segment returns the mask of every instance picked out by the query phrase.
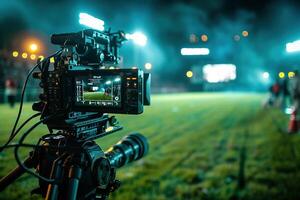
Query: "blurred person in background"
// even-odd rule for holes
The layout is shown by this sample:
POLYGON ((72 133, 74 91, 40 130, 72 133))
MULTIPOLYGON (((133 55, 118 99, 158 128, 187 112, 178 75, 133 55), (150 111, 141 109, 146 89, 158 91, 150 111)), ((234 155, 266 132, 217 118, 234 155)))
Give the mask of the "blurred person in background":
POLYGON ((293 102, 292 101, 294 111, 298 117, 299 119, 299 114, 300 98, 300 77, 299 72, 297 69, 295 72, 295 76, 291 79, 290 84, 290 91, 293 102))
POLYGON ((6 80, 5 85, 6 86, 5 93, 7 97, 8 102, 11 108, 13 108, 15 104, 17 91, 16 86, 16 85, 15 81, 11 78, 10 78, 6 80))
POLYGON ((280 85, 278 80, 276 80, 274 84, 271 85, 269 89, 270 95, 267 102, 268 106, 278 107, 279 103, 280 104, 279 100, 281 89, 280 85))
POLYGON ((290 79, 287 78, 283 79, 283 80, 281 84, 281 92, 282 96, 281 103, 282 109, 285 110, 285 109, 290 107, 291 105, 291 99, 289 87, 289 80, 290 79))

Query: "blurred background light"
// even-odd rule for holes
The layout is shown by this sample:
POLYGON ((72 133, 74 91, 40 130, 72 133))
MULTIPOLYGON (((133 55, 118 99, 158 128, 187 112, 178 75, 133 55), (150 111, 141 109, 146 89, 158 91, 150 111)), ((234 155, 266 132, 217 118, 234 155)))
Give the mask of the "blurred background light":
POLYGON ((35 54, 31 54, 30 57, 31 60, 35 60, 36 59, 36 55, 35 54))
POLYGON ((108 85, 112 83, 110 80, 109 80, 104 83, 108 85))
POLYGON ((12 54, 13 57, 18 57, 19 54, 18 51, 13 51, 12 54))
POLYGON ((248 31, 244 30, 243 32, 242 30, 242 34, 244 37, 248 37, 249 33, 248 31))
POLYGON ((288 76, 289 78, 293 78, 295 76, 295 72, 288 72, 288 76))
POLYGON ((54 57, 51 57, 50 59, 50 63, 54 63, 55 61, 54 57))
POLYGON ((285 73, 283 72, 279 72, 278 77, 279 75, 279 78, 283 79, 285 77, 285 73))
POLYGON ((103 31, 104 31, 104 21, 94 17, 86 13, 80 13, 79 16, 79 22, 80 24, 96 30, 103 31))
POLYGON ((263 79, 267 80, 268 78, 269 80, 270 76, 269 72, 263 72, 262 75, 263 79))
POLYGON ((286 51, 289 53, 296 52, 300 51, 300 40, 296 40, 298 41, 291 42, 286 44, 286 51))
POLYGON ((28 56, 28 54, 24 52, 23 54, 22 52, 22 58, 26 59, 28 56))
POLYGON ((147 44, 147 40, 148 40, 145 34, 144 34, 140 32, 136 32, 132 34, 127 34, 125 35, 126 39, 131 40, 136 44, 140 46, 145 46, 147 44))
POLYGON ((191 78, 193 77, 193 72, 189 70, 189 71, 186 72, 186 77, 191 78))
POLYGON ((181 55, 209 55, 210 51, 208 48, 182 48, 181 51, 181 55))
POLYGON ((44 58, 45 57, 41 55, 37 57, 39 58, 37 59, 40 59, 42 61, 44 58))
POLYGON ((238 35, 234 35, 234 37, 233 37, 235 41, 240 41, 240 36, 238 35))
POLYGON ((202 34, 204 35, 201 35, 201 39, 203 42, 207 42, 208 40, 208 36, 206 34, 202 34))
POLYGON ((236 78, 236 66, 233 64, 208 64, 203 66, 203 74, 204 78, 207 82, 212 83, 227 82, 231 80, 235 80, 236 78))
POLYGON ((34 43, 30 44, 29 48, 31 52, 36 52, 38 49, 38 45, 34 43))
POLYGON ((190 34, 190 38, 189 36, 190 43, 197 43, 198 41, 198 36, 197 38, 196 34, 190 34))
POLYGON ((145 69, 150 70, 152 69, 152 64, 150 63, 146 63, 145 65, 145 69))

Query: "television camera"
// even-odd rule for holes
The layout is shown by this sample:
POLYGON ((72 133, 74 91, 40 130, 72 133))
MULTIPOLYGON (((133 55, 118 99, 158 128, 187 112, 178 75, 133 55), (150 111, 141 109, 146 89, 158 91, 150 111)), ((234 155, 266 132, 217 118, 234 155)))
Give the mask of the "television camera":
POLYGON ((0 181, 0 191, 2 190, 25 172, 32 174, 39 179, 39 187, 32 192, 40 194, 46 199, 107 199, 110 193, 120 187, 120 181, 116 180, 116 169, 128 163, 141 158, 148 153, 148 143, 146 138, 138 132, 128 135, 105 152, 98 146, 94 140, 123 129, 114 116, 110 116, 106 113, 133 114, 142 114, 144 105, 150 105, 150 74, 138 69, 122 69, 115 67, 119 60, 119 49, 125 40, 125 34, 121 31, 113 33, 109 31, 101 32, 93 30, 84 30, 76 33, 56 34, 52 35, 51 40, 53 44, 61 46, 61 50, 38 63, 29 73, 24 85, 19 113, 10 138, 0 151, 8 147, 10 142, 24 126, 28 122, 39 115, 41 119, 24 133, 16 145, 10 145, 14 150, 15 156, 19 166, 0 181), (16 130, 17 125, 22 109, 24 93, 28 79, 31 75, 35 78, 40 80, 40 86, 44 92, 38 96, 40 101, 32 105, 33 110, 39 112, 27 120, 16 130), (37 145, 24 144, 25 139, 33 129, 43 123, 48 126, 50 133, 41 137, 37 145), (22 162, 18 153, 21 146, 34 147, 26 161, 22 162), (52 66, 50 59, 55 60, 52 66), (35 172, 29 168, 36 168, 35 172), (33 72, 38 68, 39 72, 33 72))

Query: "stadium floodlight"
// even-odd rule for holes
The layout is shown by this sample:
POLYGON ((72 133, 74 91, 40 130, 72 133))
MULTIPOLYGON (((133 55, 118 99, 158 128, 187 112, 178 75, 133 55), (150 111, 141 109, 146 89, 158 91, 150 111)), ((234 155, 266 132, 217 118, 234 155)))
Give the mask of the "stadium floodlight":
POLYGON ((183 56, 188 55, 209 55, 210 51, 208 48, 182 48, 181 51, 181 55, 185 55, 183 56))
POLYGON ((300 50, 300 40, 296 40, 298 41, 291 42, 286 44, 286 50, 288 53, 299 52, 300 50))
POLYGON ((104 31, 104 21, 94 17, 86 13, 80 13, 79 16, 79 23, 90 28, 101 31, 104 31))
POLYGON ((147 43, 147 38, 145 34, 144 36, 144 34, 140 32, 136 32, 132 34, 127 34, 125 35, 126 39, 131 40, 133 40, 134 43, 141 46, 145 46, 147 43))

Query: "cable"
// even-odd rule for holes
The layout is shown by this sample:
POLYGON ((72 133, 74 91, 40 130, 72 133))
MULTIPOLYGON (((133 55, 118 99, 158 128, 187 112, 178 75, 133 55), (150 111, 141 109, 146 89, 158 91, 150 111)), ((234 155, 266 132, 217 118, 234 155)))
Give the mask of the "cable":
MULTIPOLYGON (((17 135, 20 130, 30 121, 35 118, 41 115, 41 113, 37 113, 33 115, 22 123, 22 124, 16 131, 14 135, 17 135)), ((11 137, 10 137, 6 143, 2 146, 0 148, 0 152, 2 152, 6 147, 7 149, 8 144, 12 141, 15 136, 11 137)))
POLYGON ((18 150, 23 144, 23 142, 25 139, 29 134, 29 133, 42 123, 50 119, 56 115, 52 115, 50 116, 45 118, 36 123, 27 130, 21 137, 18 143, 20 145, 16 145, 14 151, 15 158, 19 166, 25 170, 28 173, 46 182, 50 183, 54 183, 56 181, 53 179, 49 179, 38 174, 32 171, 23 164, 19 156, 18 150))
MULTIPOLYGON (((44 61, 40 61, 42 62, 36 63, 38 64, 34 66, 29 72, 27 76, 22 89, 20 105, 17 117, 13 128, 11 134, 9 138, 10 142, 16 135, 15 130, 19 121, 21 114, 23 106, 24 98, 24 96, 27 84, 30 76, 36 68, 40 66, 40 64, 44 62, 44 61)), ((51 55, 44 60, 46 61, 50 59, 52 57, 60 53, 63 50, 60 50, 58 51, 52 55, 51 55)))

